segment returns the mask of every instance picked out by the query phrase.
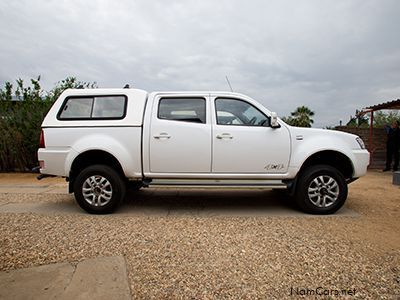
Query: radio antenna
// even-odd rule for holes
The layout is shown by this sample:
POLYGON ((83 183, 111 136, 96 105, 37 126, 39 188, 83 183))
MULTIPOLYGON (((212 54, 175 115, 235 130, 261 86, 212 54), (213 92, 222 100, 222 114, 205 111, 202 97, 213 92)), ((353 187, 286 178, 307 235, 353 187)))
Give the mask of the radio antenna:
POLYGON ((228 78, 228 76, 225 76, 228 84, 230 88, 231 92, 233 92, 233 91, 232 87, 228 78))

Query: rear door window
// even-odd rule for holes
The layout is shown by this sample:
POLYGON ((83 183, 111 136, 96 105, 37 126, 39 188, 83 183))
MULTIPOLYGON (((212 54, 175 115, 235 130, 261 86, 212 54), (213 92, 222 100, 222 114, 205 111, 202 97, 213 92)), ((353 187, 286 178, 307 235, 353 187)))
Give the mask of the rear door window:
POLYGON ((162 98, 159 103, 158 116, 159 119, 163 119, 175 121, 189 122, 200 123, 206 123, 206 100, 203 98, 162 98))

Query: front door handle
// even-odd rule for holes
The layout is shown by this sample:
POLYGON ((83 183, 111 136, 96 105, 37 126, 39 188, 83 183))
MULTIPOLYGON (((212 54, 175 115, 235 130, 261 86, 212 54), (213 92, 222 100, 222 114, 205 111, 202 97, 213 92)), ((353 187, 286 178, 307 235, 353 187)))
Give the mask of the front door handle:
POLYGON ((152 136, 156 139, 167 139, 171 138, 170 134, 169 136, 168 133, 162 132, 164 133, 159 133, 161 134, 157 135, 152 136))
POLYGON ((223 134, 219 134, 215 137, 218 139, 233 139, 233 136, 229 133, 221 133, 223 134))

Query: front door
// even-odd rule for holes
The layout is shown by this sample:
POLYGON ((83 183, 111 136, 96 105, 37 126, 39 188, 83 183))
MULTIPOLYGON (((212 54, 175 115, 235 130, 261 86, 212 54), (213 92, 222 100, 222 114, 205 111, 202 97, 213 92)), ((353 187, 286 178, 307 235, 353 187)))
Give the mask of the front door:
POLYGON ((150 172, 155 173, 207 173, 211 172, 211 122, 207 113, 208 109, 208 97, 204 96, 194 96, 190 97, 174 96, 159 96, 154 102, 151 123, 149 148, 150 152, 150 172))
POLYGON ((279 128, 272 128, 269 126, 270 118, 259 108, 245 100, 232 98, 218 97, 211 97, 213 104, 215 115, 213 135, 213 156, 212 173, 231 173, 246 174, 255 173, 260 174, 287 173, 290 152, 290 138, 288 129, 283 126, 279 128))

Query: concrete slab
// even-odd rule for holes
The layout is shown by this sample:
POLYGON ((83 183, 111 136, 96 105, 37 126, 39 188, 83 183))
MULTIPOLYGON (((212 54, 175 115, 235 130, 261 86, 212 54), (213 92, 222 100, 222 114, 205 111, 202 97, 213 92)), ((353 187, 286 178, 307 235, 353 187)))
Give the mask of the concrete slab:
POLYGON ((68 188, 66 187, 53 187, 55 188, 50 188, 44 191, 44 193, 49 194, 68 194, 68 188))
POLYGON ((0 213, 25 213, 50 214, 78 214, 83 212, 78 205, 71 201, 72 202, 62 203, 43 202, 35 203, 8 203, 0 205, 0 213))
POLYGON ((9 185, 1 184, 0 187, 0 193, 15 194, 34 194, 47 193, 64 194, 68 194, 68 189, 67 185, 64 184, 60 185, 61 184, 55 185, 9 185))
POLYGON ((286 195, 280 192, 262 189, 192 189, 175 189, 160 188, 154 189, 150 188, 134 193, 128 194, 126 201, 115 214, 120 215, 128 214, 133 215, 137 214, 142 215, 158 215, 179 216, 186 215, 200 217, 216 217, 220 216, 233 217, 271 217, 275 216, 280 217, 310 217, 314 218, 339 217, 358 217, 358 213, 345 206, 336 213, 332 215, 314 215, 306 214, 296 209, 286 195))
POLYGON ((38 187, 20 186, 22 187, 14 186, 0 186, 0 193, 15 194, 22 194, 20 193, 27 194, 39 194, 44 192, 47 187, 38 187))
MULTIPOLYGON (((142 216, 184 216, 207 217, 287 217, 305 217, 310 218, 343 217, 357 217, 359 214, 345 206, 335 214, 331 215, 309 215, 295 209, 288 200, 286 196, 282 195, 273 191, 259 190, 235 190, 205 189, 176 190, 158 188, 156 189, 148 189, 135 193, 129 194, 126 201, 113 215, 142 216)), ((0 205, 0 213, 33 213, 49 215, 54 214, 86 214, 76 203, 72 196, 69 201, 58 202, 20 203, 13 203, 11 202, 0 205)))
POLYGON ((70 283, 64 291, 62 299, 95 299, 99 300, 120 299, 131 299, 130 290, 127 275, 127 270, 124 258, 122 257, 103 257, 95 259, 87 260, 80 263, 76 266, 76 270, 72 278, 70 283))
POLYGON ((69 283, 74 272, 75 267, 68 263, 61 263, 59 264, 55 264, 6 272, 0 272, 0 299, 51 299, 55 299, 61 295, 65 288, 69 283))
POLYGON ((29 268, 2 272, 0 272, 0 299, 84 299, 131 299, 130 290, 127 275, 125 261, 123 257, 100 257, 102 258, 89 259, 81 262, 76 265, 68 263, 61 263, 29 268))
MULTIPOLYGON (((143 189, 138 192, 129 192, 126 201, 115 214, 119 215, 142 216, 180 216, 185 215, 199 217, 203 216, 254 217, 272 216, 309 217, 350 217, 359 216, 358 213, 348 208, 344 207, 335 214, 326 216, 310 215, 300 212, 292 206, 284 194, 274 191, 262 189, 230 188, 215 188, 211 189, 199 188, 188 188, 163 187, 143 189)), ((52 178, 41 181, 36 186, 33 178, 25 176, 12 180, 5 180, 0 183, 0 193, 9 194, 6 204, 0 204, 0 213, 25 213, 50 214, 86 214, 75 202, 72 196, 68 196, 68 187, 65 181, 52 178), (59 202, 28 202, 20 203, 19 199, 13 203, 13 197, 19 197, 19 194, 29 194, 46 195, 50 200, 52 196, 61 194, 65 195, 65 201, 59 202)))

